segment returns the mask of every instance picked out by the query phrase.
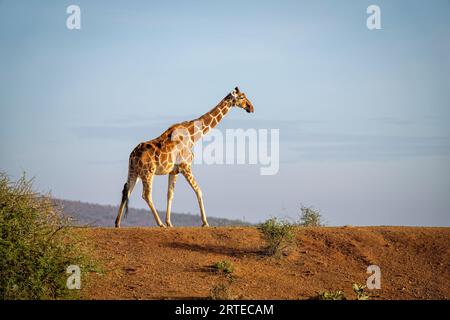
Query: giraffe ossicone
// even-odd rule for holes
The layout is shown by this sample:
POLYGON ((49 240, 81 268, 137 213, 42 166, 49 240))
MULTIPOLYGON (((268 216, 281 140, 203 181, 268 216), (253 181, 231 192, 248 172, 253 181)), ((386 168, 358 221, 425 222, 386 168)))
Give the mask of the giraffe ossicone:
POLYGON ((217 125, 229 111, 233 107, 241 108, 250 113, 254 112, 254 107, 243 92, 237 87, 220 101, 218 105, 197 119, 176 124, 168 128, 165 132, 155 139, 138 144, 131 153, 129 159, 128 176, 122 192, 122 198, 115 224, 116 228, 120 227, 123 214, 127 215, 128 207, 128 201, 138 179, 143 182, 143 198, 147 203, 159 227, 172 227, 170 216, 172 202, 177 175, 182 174, 196 194, 200 211, 203 227, 208 226, 203 201, 202 193, 192 173, 191 166, 194 158, 193 147, 195 143, 217 125), (154 175, 169 175, 168 184, 166 218, 166 226, 161 220, 153 204, 152 195, 152 183, 154 175))

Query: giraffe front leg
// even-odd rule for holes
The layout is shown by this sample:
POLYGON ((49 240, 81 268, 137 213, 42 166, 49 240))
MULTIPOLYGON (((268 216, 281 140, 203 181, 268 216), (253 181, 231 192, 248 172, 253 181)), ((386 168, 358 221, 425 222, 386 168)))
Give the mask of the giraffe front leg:
POLYGON ((185 167, 182 173, 196 194, 198 202, 200 208, 202 223, 202 227, 208 227, 209 225, 207 221, 203 203, 202 194, 201 190, 196 181, 191 171, 190 167, 185 167))
POLYGON ((153 175, 144 180, 143 178, 143 199, 146 201, 152 212, 156 221, 157 225, 161 227, 166 227, 162 222, 159 217, 158 213, 153 204, 152 197, 152 187, 153 175))
POLYGON ((169 227, 173 227, 173 224, 172 226, 170 216, 171 212, 171 206, 174 192, 175 182, 176 184, 177 175, 175 174, 169 174, 168 183, 167 201, 166 218, 166 225, 169 227))

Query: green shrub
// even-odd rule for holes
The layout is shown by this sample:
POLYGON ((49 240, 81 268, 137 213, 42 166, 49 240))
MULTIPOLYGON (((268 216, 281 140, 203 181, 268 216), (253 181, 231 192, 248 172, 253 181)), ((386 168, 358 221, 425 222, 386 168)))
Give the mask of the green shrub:
MULTIPOLYGON (((338 290, 339 291, 325 291, 318 294, 315 298, 315 299, 324 300, 347 300, 343 292, 338 290)), ((352 288, 353 290, 356 295, 357 300, 369 300, 370 298, 369 294, 364 291, 366 287, 363 285, 355 283, 353 283, 352 288)))
POLYGON ((258 229, 261 233, 263 238, 267 244, 266 251, 268 255, 274 255, 279 256, 280 253, 291 245, 292 245, 294 238, 293 225, 287 222, 278 220, 277 218, 271 218, 266 221, 258 226, 258 229))
POLYGON ((352 288, 356 295, 357 296, 357 300, 369 300, 370 298, 370 296, 363 290, 367 287, 365 286, 360 284, 354 283, 352 286, 352 288))
POLYGON ((213 267, 216 271, 221 272, 227 274, 232 274, 234 270, 234 267, 231 261, 226 260, 222 260, 224 261, 216 262, 213 266, 213 267))
POLYGON ((74 293, 69 294, 66 284, 68 276, 65 271, 69 265, 77 264, 81 265, 84 257, 77 248, 77 241, 68 228, 68 223, 63 218, 60 210, 53 205, 50 197, 37 194, 33 192, 31 182, 23 177, 13 184, 6 175, 0 172, 0 299, 53 299, 74 297, 74 293))
POLYGON ((343 292, 338 290, 339 291, 326 291, 319 293, 319 294, 316 298, 319 300, 347 300, 343 292))
POLYGON ((322 216, 320 212, 312 207, 306 207, 302 205, 301 206, 300 211, 299 224, 300 226, 309 227, 314 227, 323 226, 322 220, 322 216))

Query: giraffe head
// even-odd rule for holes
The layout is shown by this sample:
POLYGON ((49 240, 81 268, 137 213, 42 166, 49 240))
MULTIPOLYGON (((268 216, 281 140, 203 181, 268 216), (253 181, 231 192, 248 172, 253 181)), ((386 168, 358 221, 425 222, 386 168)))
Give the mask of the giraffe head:
POLYGON ((247 98, 245 94, 246 93, 240 92, 240 91, 238 87, 237 87, 230 93, 230 97, 232 105, 241 108, 245 110, 249 113, 253 113, 254 112, 254 108, 252 104, 247 98))

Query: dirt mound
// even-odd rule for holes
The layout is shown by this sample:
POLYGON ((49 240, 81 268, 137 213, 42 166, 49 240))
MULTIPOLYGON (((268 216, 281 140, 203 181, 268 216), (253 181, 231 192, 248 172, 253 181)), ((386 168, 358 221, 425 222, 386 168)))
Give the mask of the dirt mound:
POLYGON ((103 273, 89 273, 89 280, 81 291, 84 299, 202 299, 210 297, 211 288, 220 283, 227 283, 230 297, 245 299, 308 299, 325 290, 342 290, 348 298, 353 298, 352 283, 366 283, 366 268, 373 263, 381 268, 381 289, 368 291, 374 299, 450 299, 450 228, 381 227, 301 228, 296 229, 297 243, 288 256, 277 259, 262 255, 264 245, 256 228, 250 227, 209 228, 180 228, 170 229, 148 228, 126 228, 120 229, 104 228, 82 229, 78 231, 87 237, 87 246, 93 247, 94 255, 103 263, 103 273), (231 285, 223 276, 212 271, 210 266, 221 260, 230 260, 235 268, 231 285))

